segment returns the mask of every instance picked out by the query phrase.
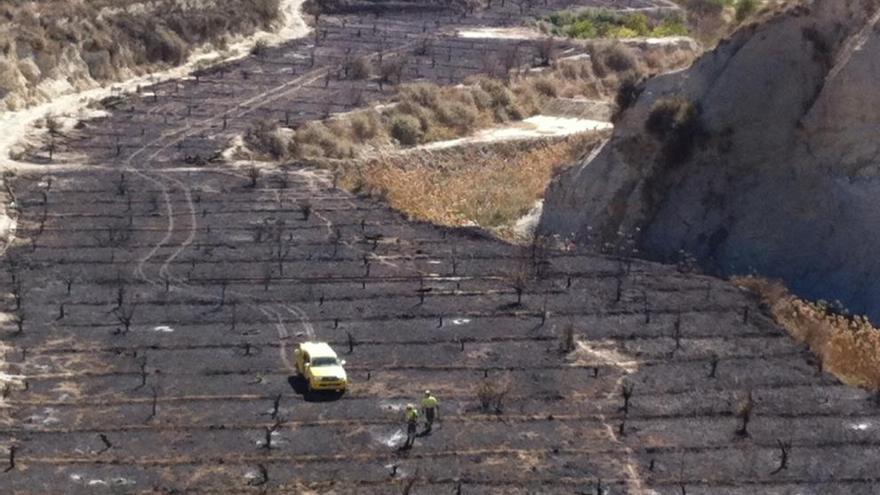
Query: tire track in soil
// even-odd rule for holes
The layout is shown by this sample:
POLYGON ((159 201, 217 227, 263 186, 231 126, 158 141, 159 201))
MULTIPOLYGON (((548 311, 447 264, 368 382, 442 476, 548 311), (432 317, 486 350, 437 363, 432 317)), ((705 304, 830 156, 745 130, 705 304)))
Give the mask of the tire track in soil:
MULTIPOLYGON (((607 414, 600 412, 597 416, 612 442, 621 447, 622 463, 627 475, 626 482, 629 492, 635 495, 656 495, 655 490, 646 490, 638 473, 638 468, 634 458, 635 452, 621 439, 621 435, 612 424, 607 414)), ((596 349, 583 341, 578 341, 577 345, 580 351, 587 353, 596 358, 603 365, 611 365, 620 372, 611 389, 603 397, 610 402, 613 397, 619 393, 629 375, 638 371, 639 365, 638 361, 627 359, 616 351, 596 349)), ((623 419, 625 427, 626 415, 623 419)))
MULTIPOLYGON (((217 116, 204 119, 193 125, 188 123, 183 127, 164 132, 157 138, 145 144, 130 154, 123 163, 123 169, 134 173, 148 180, 145 171, 132 166, 132 161, 152 146, 157 145, 168 138, 172 138, 144 159, 144 163, 150 163, 162 153, 171 147, 196 134, 210 129, 211 125, 225 118, 241 118, 277 100, 285 97, 326 76, 339 67, 329 66, 316 69, 279 85, 275 86, 236 104, 237 111, 227 111, 217 116)), ((188 187, 181 181, 161 172, 152 171, 152 173, 177 184, 187 196, 187 206, 190 211, 193 222, 188 243, 184 242, 178 249, 183 252, 192 241, 196 231, 195 210, 188 187)), ((143 275, 143 265, 163 246, 170 240, 173 230, 173 224, 168 227, 166 235, 147 257, 139 262, 139 273, 143 275)), ((394 55, 416 45, 417 39, 382 53, 394 55)), ((165 186, 153 181, 160 186, 169 211, 173 211, 170 205, 168 190, 165 186)), ((367 60, 379 56, 378 51, 364 56, 367 60)), ((170 257, 172 261, 179 253, 175 251, 170 257)))
MULTIPOLYGON (((142 161, 149 164, 169 148, 195 134, 209 129, 211 124, 223 118, 240 118, 270 102, 287 95, 291 91, 300 89, 304 85, 310 84, 326 74, 329 68, 321 68, 265 91, 239 104, 237 108, 255 103, 259 105, 235 112, 229 112, 203 120, 194 125, 188 123, 182 127, 163 133, 157 138, 145 144, 130 154, 123 163, 123 169, 157 185, 162 192, 166 207, 168 222, 165 236, 143 257, 138 262, 136 273, 143 281, 158 286, 158 282, 150 280, 144 273, 144 265, 164 246, 170 241, 174 234, 174 212, 168 189, 165 185, 141 170, 132 166, 132 160, 146 152, 149 147, 165 142, 142 161), (276 91, 281 91, 280 95, 272 95, 276 91), (293 84, 292 88, 288 90, 283 89, 293 84)), ((189 210, 191 223, 187 238, 169 258, 173 260, 181 252, 194 241, 197 224, 194 205, 188 187, 181 181, 161 172, 153 171, 152 174, 174 183, 185 193, 187 209, 189 210)), ((160 276, 167 271, 167 266, 170 262, 167 258, 159 270, 160 276)))
MULTIPOLYGON (((144 159, 144 163, 150 163, 166 150, 196 133, 210 129, 211 124, 219 121, 223 118, 240 118, 272 102, 289 95, 329 74, 335 67, 330 66, 317 69, 282 84, 276 86, 237 104, 236 108, 246 108, 232 112, 228 111, 220 115, 204 119, 194 125, 188 123, 183 127, 163 133, 159 137, 145 144, 130 154, 123 163, 123 169, 153 183, 161 190, 166 208, 167 226, 165 235, 139 260, 135 272, 136 276, 153 286, 160 286, 162 282, 148 278, 144 271, 144 266, 157 254, 160 249, 169 243, 175 233, 174 210, 170 197, 169 188, 163 183, 142 170, 132 166, 132 161, 150 147, 168 140, 144 159)), ((153 171, 151 173, 177 185, 184 194, 186 207, 189 213, 190 223, 187 236, 164 261, 158 271, 159 278, 167 281, 169 289, 194 294, 182 280, 173 278, 168 266, 194 242, 198 227, 197 217, 190 190, 184 182, 161 172, 153 171)), ((274 315, 274 324, 278 332, 280 346, 282 350, 282 361, 288 369, 292 369, 286 355, 286 342, 290 337, 279 311, 265 310, 257 303, 248 303, 247 306, 264 313, 272 321, 271 315, 274 315)), ((315 338, 314 327, 307 323, 308 317, 303 309, 291 305, 299 315, 298 318, 311 338, 315 338)), ((412 41, 387 52, 392 55, 414 46, 418 41, 412 41)), ((249 300, 253 298, 240 293, 230 293, 249 300)), ((378 56, 378 51, 365 56, 369 59, 378 56)))

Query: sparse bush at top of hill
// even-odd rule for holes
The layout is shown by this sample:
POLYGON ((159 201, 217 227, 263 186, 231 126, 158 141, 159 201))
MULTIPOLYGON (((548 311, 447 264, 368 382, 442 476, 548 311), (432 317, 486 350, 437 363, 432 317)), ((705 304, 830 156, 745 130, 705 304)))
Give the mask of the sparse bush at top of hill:
POLYGON ((700 112, 699 108, 686 99, 678 97, 670 97, 658 100, 653 106, 645 124, 645 129, 663 144, 663 159, 666 166, 673 166, 687 160, 690 156, 696 143, 705 133, 700 118, 700 112))
POLYGON ((692 122, 697 118, 697 113, 693 104, 683 98, 677 97, 659 99, 653 106, 644 126, 648 132, 659 139, 664 140, 674 134, 690 127, 692 122))
POLYGON ((738 26, 754 17, 762 8, 769 11, 775 8, 782 8, 799 2, 801 0, 674 0, 686 11, 687 23, 695 37, 709 45, 713 45, 720 39, 727 35, 738 26))
POLYGON ((605 38, 664 37, 673 36, 684 36, 689 34, 689 30, 683 19, 673 16, 660 19, 653 19, 641 13, 622 13, 606 9, 588 8, 575 11, 569 10, 553 13, 543 18, 539 24, 542 29, 553 35, 584 39, 605 38))
POLYGON ((738 22, 742 22, 750 17, 758 10, 759 4, 759 0, 736 0, 734 5, 735 9, 735 17, 738 22))

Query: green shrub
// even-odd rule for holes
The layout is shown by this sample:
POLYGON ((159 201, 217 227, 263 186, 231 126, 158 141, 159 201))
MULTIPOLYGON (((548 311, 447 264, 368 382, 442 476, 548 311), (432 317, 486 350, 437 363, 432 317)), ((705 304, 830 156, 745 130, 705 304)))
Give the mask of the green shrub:
POLYGON ((145 31, 141 33, 147 59, 152 62, 163 62, 174 65, 178 65, 182 63, 188 54, 188 49, 185 43, 177 34, 166 28, 153 25, 152 28, 148 26, 145 31))
POLYGON ((317 157, 318 153, 316 147, 321 149, 320 156, 331 158, 348 158, 354 155, 354 149, 352 143, 347 139, 343 130, 333 123, 311 122, 296 131, 294 138, 299 156, 317 157))
POLYGON ((353 134, 361 143, 374 139, 379 134, 381 123, 378 114, 374 111, 366 111, 354 114, 351 118, 351 126, 353 134))
POLYGON ((344 70, 348 78, 354 80, 362 80, 369 79, 372 75, 372 67, 368 57, 359 57, 345 63, 344 70))
POLYGON ((638 13, 638 14, 627 15, 623 22, 623 26, 633 32, 638 36, 645 36, 650 30, 648 18, 645 14, 638 13))
POLYGON ((644 13, 620 13, 602 9, 588 8, 578 13, 568 12, 558 12, 550 15, 542 20, 545 30, 553 34, 585 39, 602 38, 629 38, 649 36, 666 36, 679 35, 688 31, 682 20, 674 19, 665 19, 659 22, 648 18, 644 13))
POLYGON ((296 148, 296 155, 301 158, 321 158, 325 156, 323 148, 317 145, 308 143, 296 143, 295 150, 296 148))
POLYGON ((622 80, 619 86, 615 99, 616 106, 615 119, 626 110, 630 108, 636 101, 641 94, 644 88, 642 78, 636 73, 628 73, 622 80))
POLYGON ((407 146, 415 145, 419 143, 423 135, 423 132, 419 120, 414 117, 407 115, 401 114, 395 116, 391 123, 391 136, 401 144, 407 146))
POLYGON ((630 48, 618 42, 606 46, 600 47, 592 53, 592 59, 594 72, 600 77, 604 77, 614 72, 620 73, 638 70, 639 66, 638 60, 630 48))
POLYGON ((438 105, 440 94, 440 87, 432 83, 416 83, 412 84, 408 84, 402 87, 399 92, 399 98, 401 102, 410 102, 422 107, 430 108, 434 108, 438 105))
POLYGON ((548 37, 540 41, 537 47, 538 49, 538 53, 542 66, 549 66, 556 58, 558 49, 555 41, 552 37, 548 37))
POLYGON ((390 83, 395 83, 399 84, 402 77, 402 74, 406 64, 406 60, 399 58, 394 58, 390 59, 387 59, 380 64, 379 73, 379 78, 381 82, 390 83))
POLYGON ((696 15, 703 16, 718 16, 722 14, 726 6, 732 2, 732 0, 687 0, 685 3, 685 7, 691 12, 696 15))
POLYGON ((663 139, 675 130, 681 123, 689 118, 692 111, 692 105, 685 99, 678 97, 662 98, 655 102, 645 123, 645 127, 648 132, 659 139, 663 139))
POLYGON ((655 102, 645 123, 645 127, 648 132, 663 143, 663 157, 666 164, 671 165, 679 164, 690 158, 695 144, 705 133, 700 120, 700 110, 689 101, 680 97, 669 97, 660 99, 655 102))
POLYGON ((437 109, 437 119, 444 125, 455 129, 458 134, 466 134, 473 128, 478 118, 478 114, 474 106, 456 101, 454 101, 444 105, 440 105, 437 109))
POLYGON ((543 105, 541 98, 537 93, 530 85, 523 84, 516 87, 514 91, 516 99, 516 112, 520 113, 520 118, 524 118, 539 113, 543 105))
POLYGON ((581 20, 569 25, 564 29, 564 33, 568 36, 574 38, 582 38, 587 39, 599 37, 599 31, 595 23, 586 19, 585 20, 581 20))
POLYGON ((496 121, 501 122, 505 122, 512 119, 519 120, 524 116, 522 110, 518 107, 516 99, 513 93, 503 82, 492 79, 483 78, 478 83, 481 90, 485 92, 489 96, 487 109, 491 109, 496 121))
POLYGON ((548 19, 550 23, 556 26, 562 26, 567 25, 572 23, 574 19, 573 13, 569 11, 563 11, 559 12, 556 12, 549 15, 548 19))
POLYGON ((624 26, 619 26, 608 29, 603 37, 609 38, 620 39, 625 39, 637 37, 639 36, 639 33, 628 28, 624 26))
POLYGON ((258 16, 264 26, 267 26, 277 18, 279 13, 280 4, 280 0, 252 0, 249 7, 252 12, 258 16))
POLYGON ((683 21, 674 19, 666 19, 651 31, 651 36, 658 37, 664 37, 685 36, 689 35, 689 30, 683 21))
POLYGON ((434 119, 434 115, 432 110, 413 101, 402 101, 390 112, 387 114, 392 121, 395 115, 402 114, 413 117, 418 120, 422 132, 427 132, 430 128, 434 119))
POLYGON ((559 92, 557 80, 548 76, 536 77, 532 82, 533 88, 540 94, 547 97, 556 97, 559 92))
POLYGON ((257 57, 261 57, 265 55, 268 48, 268 43, 264 40, 258 40, 251 49, 250 53, 257 57))
POLYGON ((735 17, 738 22, 742 22, 752 15, 756 12, 759 5, 757 0, 737 0, 735 4, 735 17))
POLYGON ((473 99, 475 105, 479 111, 484 111, 492 107, 492 98, 490 94, 480 86, 477 85, 472 87, 470 93, 473 99))
POLYGON ((267 120, 262 120, 257 122, 245 133, 244 140, 249 148, 263 155, 266 155, 274 159, 282 158, 286 153, 286 146, 283 140, 279 136, 277 132, 277 125, 267 120))

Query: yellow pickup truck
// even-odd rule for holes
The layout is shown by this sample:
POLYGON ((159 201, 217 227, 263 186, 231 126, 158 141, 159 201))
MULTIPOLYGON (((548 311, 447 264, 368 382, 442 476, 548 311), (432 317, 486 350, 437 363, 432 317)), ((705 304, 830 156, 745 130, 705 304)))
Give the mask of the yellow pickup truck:
POLYGON ((348 384, 346 372, 343 368, 345 361, 340 361, 335 353, 327 343, 319 342, 306 342, 298 345, 294 352, 294 359, 296 371, 305 381, 309 391, 328 390, 344 392, 348 384))

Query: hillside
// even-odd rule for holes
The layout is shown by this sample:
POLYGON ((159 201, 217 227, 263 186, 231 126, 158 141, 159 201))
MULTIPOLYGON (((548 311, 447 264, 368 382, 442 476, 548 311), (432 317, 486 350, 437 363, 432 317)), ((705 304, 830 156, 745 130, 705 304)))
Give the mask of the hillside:
POLYGON ((73 91, 92 87, 108 82, 182 64, 195 49, 208 43, 222 49, 236 35, 245 35, 272 28, 280 15, 279 0, 214 0, 203 2, 187 2, 179 0, 144 1, 92 0, 73 2, 65 0, 32 1, 14 0, 0 4, 0 110, 15 110, 73 91))
MULTIPOLYGON (((225 161, 223 152, 260 122, 274 124, 275 137, 290 136, 378 104, 407 106, 397 90, 430 81, 461 90, 513 49, 528 64, 543 68, 541 40, 461 35, 521 31, 523 19, 569 3, 621 6, 616 0, 505 1, 465 18, 456 8, 430 12, 326 13, 303 35, 186 77, 160 80, 96 102, 85 116, 57 116, 58 125, 40 124, 52 145, 0 161, 4 171, 0 199, 15 222, 0 257, 0 493, 52 494, 184 493, 189 494, 729 495, 788 494, 875 495, 880 486, 877 394, 842 384, 800 343, 769 318, 760 299, 728 281, 649 261, 600 254, 575 246, 509 244, 475 227, 459 228, 415 220, 382 194, 347 191, 344 167, 357 168, 349 155, 332 158, 340 168, 320 169, 291 148, 281 161, 225 161), (350 387, 344 394, 309 392, 292 367, 292 348, 304 341, 327 341, 344 360, 350 387), (441 400, 440 421, 406 450, 402 410, 429 389, 441 400), (393 81, 350 77, 353 60, 387 62, 408 61, 393 81)), ((523 142, 472 143, 456 163, 453 148, 425 149, 426 142, 399 151, 390 161, 376 154, 362 176, 421 171, 433 179, 439 169, 487 197, 486 211, 495 211, 496 184, 525 182, 517 174, 542 163, 523 142)), ((570 99, 563 92, 547 106, 552 115, 574 117, 607 104, 570 99)), ((437 131, 448 91, 409 107, 437 131)), ((605 57, 578 44, 563 56, 599 69, 605 57)), ((608 97, 614 92, 587 72, 564 81, 608 97)), ((454 194, 409 186, 412 195, 437 204, 454 194)), ((554 138, 580 151, 597 143, 588 135, 554 138)), ((320 141, 322 154, 346 136, 338 131, 320 141)), ((786 309, 782 291, 773 310, 786 309)))
POLYGON ((877 214, 878 169, 879 93, 872 88, 880 76, 877 1, 818 0, 808 7, 794 7, 763 22, 745 26, 685 71, 650 80, 633 106, 622 115, 612 138, 601 151, 559 177, 549 189, 540 231, 613 250, 619 239, 633 237, 642 255, 669 262, 692 255, 709 271, 722 275, 753 272, 782 279, 798 293, 810 298, 842 301, 849 309, 879 318, 880 264, 872 254, 880 241, 880 218, 877 214))

